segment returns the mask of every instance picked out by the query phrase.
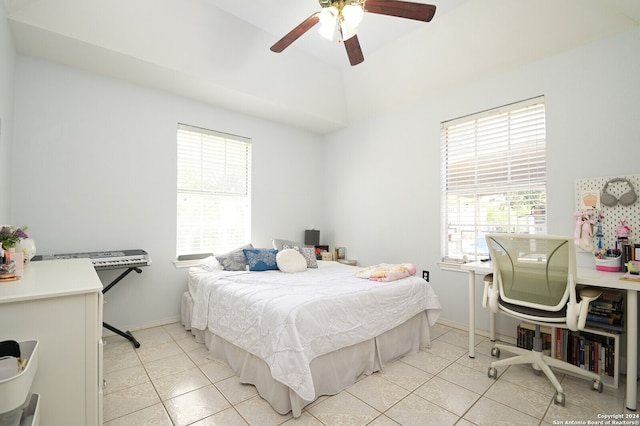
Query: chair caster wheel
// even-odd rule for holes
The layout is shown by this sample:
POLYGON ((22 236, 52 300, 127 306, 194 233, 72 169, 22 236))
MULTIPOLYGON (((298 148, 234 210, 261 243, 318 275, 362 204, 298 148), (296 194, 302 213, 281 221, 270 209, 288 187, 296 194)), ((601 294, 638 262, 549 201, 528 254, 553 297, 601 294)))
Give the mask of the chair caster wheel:
POLYGON ((560 393, 557 391, 555 391, 554 394, 554 403, 557 405, 565 406, 565 395, 564 393, 560 393))
POLYGON ((500 356, 500 349, 495 347, 491 349, 491 356, 494 357, 499 358, 500 356))
POLYGON ((592 390, 597 390, 599 394, 603 392, 603 383, 599 380, 593 380, 592 385, 592 390))
POLYGON ((489 378, 497 379, 497 369, 493 367, 489 367, 488 370, 487 374, 489 378))

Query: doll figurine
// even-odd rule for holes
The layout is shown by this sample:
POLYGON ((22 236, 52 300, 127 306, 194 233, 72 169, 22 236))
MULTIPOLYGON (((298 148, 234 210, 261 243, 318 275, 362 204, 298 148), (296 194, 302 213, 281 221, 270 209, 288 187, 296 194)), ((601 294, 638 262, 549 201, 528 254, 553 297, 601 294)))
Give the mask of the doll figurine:
POLYGON ((618 226, 616 226, 616 236, 618 240, 628 240, 629 237, 631 232, 631 228, 627 225, 625 220, 621 220, 618 226))
POLYGON ((593 246, 591 240, 593 235, 592 232, 592 226, 597 222, 591 217, 592 211, 580 211, 573 214, 576 218, 575 225, 574 237, 576 245, 581 249, 587 251, 593 250, 593 246))

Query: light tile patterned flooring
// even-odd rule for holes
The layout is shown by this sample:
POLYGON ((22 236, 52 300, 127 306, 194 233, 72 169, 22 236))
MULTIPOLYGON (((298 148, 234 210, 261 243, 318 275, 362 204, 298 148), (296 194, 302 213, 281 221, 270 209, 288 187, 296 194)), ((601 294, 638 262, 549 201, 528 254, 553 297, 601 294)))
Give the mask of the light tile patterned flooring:
POLYGON ((276 413, 258 394, 252 385, 243 385, 227 366, 208 358, 206 349, 178 323, 133 332, 141 347, 135 350, 132 344, 119 336, 108 336, 104 350, 104 375, 106 382, 104 401, 104 426, 179 425, 261 426, 280 425, 373 425, 377 426, 418 425, 539 425, 572 424, 568 421, 600 421, 603 414, 634 413, 626 410, 624 402, 624 379, 618 390, 605 387, 603 394, 592 391, 588 381, 560 375, 566 395, 566 407, 557 406, 552 402, 554 389, 545 377, 534 375, 529 367, 519 366, 500 368, 498 381, 487 377, 487 368, 492 359, 490 355, 491 342, 482 336, 476 336, 477 347, 475 359, 468 358, 466 332, 437 324, 433 329, 432 347, 407 356, 385 367, 384 371, 363 377, 348 389, 334 396, 322 397, 303 410, 302 416, 296 419, 276 413))

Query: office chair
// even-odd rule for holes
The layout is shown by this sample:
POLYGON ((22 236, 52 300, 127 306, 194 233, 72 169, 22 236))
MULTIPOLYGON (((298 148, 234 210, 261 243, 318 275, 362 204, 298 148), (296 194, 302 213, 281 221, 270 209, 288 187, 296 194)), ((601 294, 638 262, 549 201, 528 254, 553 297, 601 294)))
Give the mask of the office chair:
POLYGON ((534 346, 533 351, 497 343, 491 351, 492 356, 499 357, 501 349, 516 355, 516 356, 492 362, 488 370, 488 377, 497 378, 497 367, 518 364, 531 364, 536 374, 543 372, 555 387, 554 403, 565 406, 565 395, 562 387, 550 367, 555 367, 575 376, 592 379, 592 389, 602 392, 602 383, 600 375, 542 353, 541 325, 569 329, 575 331, 584 329, 589 305, 594 300, 600 296, 601 291, 594 288, 584 288, 579 291, 580 300, 578 300, 575 283, 576 271, 576 256, 573 238, 547 235, 515 234, 491 234, 486 236, 493 267, 493 277, 488 276, 485 280, 485 290, 483 300, 483 307, 489 307, 494 314, 499 312, 535 324, 534 346))

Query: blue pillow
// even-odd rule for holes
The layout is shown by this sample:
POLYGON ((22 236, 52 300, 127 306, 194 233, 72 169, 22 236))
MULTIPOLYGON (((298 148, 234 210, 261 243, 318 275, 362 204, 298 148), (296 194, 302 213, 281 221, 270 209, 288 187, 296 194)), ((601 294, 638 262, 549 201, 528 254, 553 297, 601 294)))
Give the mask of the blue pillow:
POLYGON ((244 249, 243 252, 250 271, 257 271, 278 270, 276 259, 276 256, 279 250, 273 249, 244 249))

